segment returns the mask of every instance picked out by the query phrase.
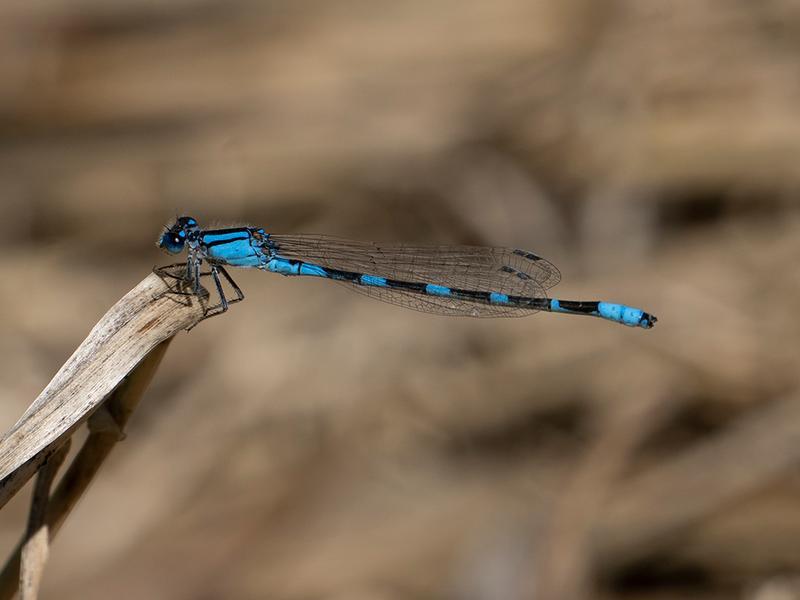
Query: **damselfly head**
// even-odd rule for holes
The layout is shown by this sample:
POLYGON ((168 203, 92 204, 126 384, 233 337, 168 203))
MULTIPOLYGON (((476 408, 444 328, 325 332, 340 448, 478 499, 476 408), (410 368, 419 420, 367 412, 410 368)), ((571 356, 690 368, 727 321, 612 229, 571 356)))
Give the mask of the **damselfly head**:
POLYGON ((166 229, 157 245, 172 254, 177 254, 182 251, 190 234, 198 229, 197 221, 193 217, 183 216, 177 218, 175 223, 166 229))

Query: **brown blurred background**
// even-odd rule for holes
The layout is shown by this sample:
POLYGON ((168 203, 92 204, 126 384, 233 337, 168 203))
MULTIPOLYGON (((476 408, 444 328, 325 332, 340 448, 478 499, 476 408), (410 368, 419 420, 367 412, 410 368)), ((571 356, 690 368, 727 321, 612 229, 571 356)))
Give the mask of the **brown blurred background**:
MULTIPOLYGON (((56 540, 45 577, 45 597, 71 599, 443 599, 800 598, 800 402, 798 394, 800 175, 800 4, 792 0, 455 0, 428 1, 4 0, 0 7, 0 426, 10 428, 103 313, 156 265, 171 261, 152 245, 162 226, 181 212, 208 224, 252 223, 280 233, 326 233, 362 239, 521 246, 553 259, 564 273, 557 297, 621 301, 654 312, 661 322, 650 332, 585 318, 550 315, 505 320, 471 320, 424 315, 369 300, 330 284, 247 272, 234 274, 249 297, 229 313, 177 338, 121 445, 56 540)), ((27 492, 0 515, 0 548, 10 549, 24 528, 27 492)))

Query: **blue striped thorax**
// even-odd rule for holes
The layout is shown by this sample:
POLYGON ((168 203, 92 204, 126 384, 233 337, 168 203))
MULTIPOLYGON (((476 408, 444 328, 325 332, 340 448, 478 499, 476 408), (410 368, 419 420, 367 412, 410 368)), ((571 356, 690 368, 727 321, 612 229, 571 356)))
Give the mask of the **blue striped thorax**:
POLYGON ((268 262, 273 254, 268 245, 268 235, 261 229, 243 227, 223 230, 208 230, 201 233, 199 239, 201 252, 209 262, 241 267, 266 268, 268 262))

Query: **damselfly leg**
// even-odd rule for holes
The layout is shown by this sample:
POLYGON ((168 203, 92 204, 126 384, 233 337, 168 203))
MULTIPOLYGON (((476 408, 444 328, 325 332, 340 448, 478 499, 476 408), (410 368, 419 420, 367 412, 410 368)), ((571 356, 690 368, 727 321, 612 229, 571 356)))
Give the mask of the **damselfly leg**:
POLYGON ((176 263, 154 268, 154 273, 161 277, 175 281, 178 285, 172 287, 162 295, 196 296, 202 300, 211 297, 208 291, 201 283, 201 278, 211 276, 220 300, 218 304, 211 306, 204 306, 204 320, 227 311, 230 304, 242 301, 245 296, 241 289, 222 265, 211 265, 209 271, 204 272, 199 269, 203 260, 191 259, 185 263, 176 263), (226 295, 219 276, 220 272, 236 294, 236 298, 228 299, 226 295))
POLYGON ((206 309, 204 319, 221 314, 227 311, 230 304, 242 301, 245 296, 241 289, 231 277, 222 265, 211 265, 209 272, 201 273, 200 276, 210 275, 214 282, 220 301, 218 305, 206 309), (234 299, 228 299, 225 294, 224 290, 219 277, 220 272, 234 291, 237 297, 234 299))

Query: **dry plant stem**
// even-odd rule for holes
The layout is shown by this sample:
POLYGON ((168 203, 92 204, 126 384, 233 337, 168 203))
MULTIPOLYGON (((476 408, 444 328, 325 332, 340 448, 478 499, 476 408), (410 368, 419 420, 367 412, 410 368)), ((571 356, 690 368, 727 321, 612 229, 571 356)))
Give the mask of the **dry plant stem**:
MULTIPOLYGON (((121 438, 123 428, 151 379, 172 337, 178 332, 196 325, 204 317, 204 306, 196 296, 172 294, 176 282, 152 273, 110 309, 13 428, 0 439, 0 508, 59 450, 82 423, 89 419, 90 434, 53 494, 45 501, 46 493, 35 491, 31 520, 37 532, 45 529, 48 537, 53 537, 90 482, 111 449, 121 438)), ((17 547, 0 573, 0 599, 12 598, 20 581, 20 558, 26 537, 17 547)), ((30 581, 34 595, 43 564, 40 534, 36 533, 30 547, 30 581)), ((40 479, 43 490, 49 476, 43 473, 40 479)))
POLYGON ((67 516, 86 489, 102 463, 116 444, 124 437, 123 432, 129 418, 149 384, 172 338, 166 340, 156 347, 113 395, 103 407, 91 416, 88 423, 90 432, 89 436, 51 497, 47 518, 47 522, 54 535, 60 528, 67 516))
MULTIPOLYGON (((117 442, 123 438, 123 429, 145 390, 149 384, 172 338, 158 345, 125 379, 109 398, 88 420, 90 434, 49 499, 43 525, 52 540, 66 518, 87 488, 101 465, 117 442)), ((17 547, 0 574, 0 599, 5 600, 13 597, 20 572, 20 558, 23 548, 24 540, 17 547)))
POLYGON ((5 479, 0 485, 0 509, 10 500, 53 454, 57 452, 63 444, 60 440, 51 444, 38 453, 5 479))
POLYGON ((44 460, 47 448, 55 448, 79 426, 156 346, 176 333, 198 323, 203 318, 203 307, 196 297, 168 294, 171 289, 158 275, 151 274, 110 309, 22 417, 0 441, 0 506, 16 493, 44 460))
POLYGON ((58 450, 51 455, 39 471, 33 493, 27 531, 20 557, 21 563, 19 584, 21 600, 35 600, 38 596, 41 579, 49 552, 49 529, 46 523, 46 518, 51 487, 58 470, 66 457, 70 446, 70 440, 67 440, 58 450))

